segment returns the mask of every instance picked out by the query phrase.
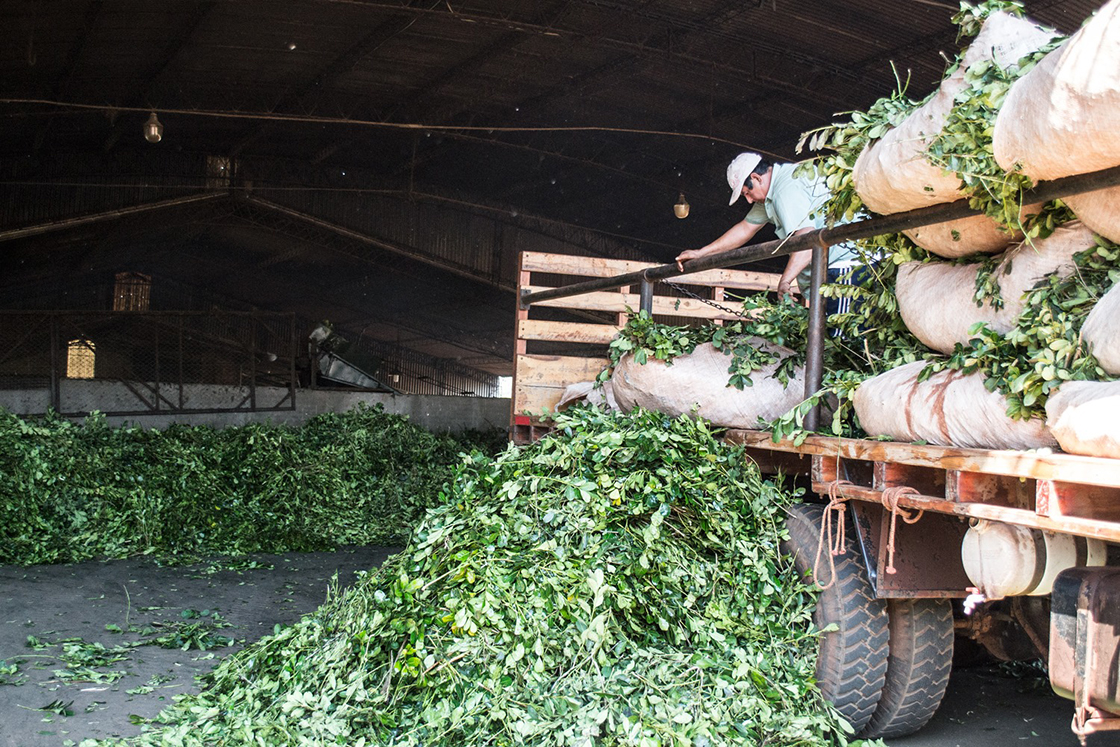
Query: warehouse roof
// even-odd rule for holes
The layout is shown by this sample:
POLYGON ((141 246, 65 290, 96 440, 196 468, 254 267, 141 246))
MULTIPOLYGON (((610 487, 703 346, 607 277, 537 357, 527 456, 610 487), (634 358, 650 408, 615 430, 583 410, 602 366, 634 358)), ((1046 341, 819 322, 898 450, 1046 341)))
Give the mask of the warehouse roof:
MULTIPOLYGON (((539 249, 668 261, 681 249, 704 244, 742 215, 728 206, 724 166, 739 150, 750 149, 791 160, 800 133, 828 123, 836 112, 865 107, 903 82, 915 98, 931 91, 957 47, 950 0, 410 0, 199 1, 15 0, 0 7, 0 115, 3 119, 0 227, 7 267, 0 289, 6 307, 61 306, 109 272, 136 270, 235 303, 322 318, 419 351, 499 374, 510 370, 517 251, 539 249), (163 129, 158 143, 145 141, 144 126, 153 112, 163 129), (682 193, 691 205, 690 217, 678 221, 671 208, 682 193)), ((1100 4, 1099 0, 1028 0, 1030 17, 1069 33, 1100 4)))

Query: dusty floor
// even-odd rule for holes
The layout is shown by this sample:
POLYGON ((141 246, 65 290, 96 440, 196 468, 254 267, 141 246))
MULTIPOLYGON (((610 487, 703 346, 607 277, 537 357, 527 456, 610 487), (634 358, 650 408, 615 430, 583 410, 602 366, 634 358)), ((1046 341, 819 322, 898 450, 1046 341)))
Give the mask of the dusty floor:
MULTIPOLYGON (((147 559, 26 568, 0 566, 0 747, 59 747, 91 737, 126 736, 140 731, 129 719, 130 713, 150 718, 163 708, 175 694, 194 690, 194 677, 211 669, 223 656, 316 608, 324 600, 331 578, 336 572, 342 585, 353 581, 355 572, 376 567, 388 556, 389 548, 349 548, 335 553, 294 554, 164 568, 147 559), (106 656, 91 643, 111 650, 126 641, 188 634, 236 637, 238 644, 204 651, 144 645, 122 652, 127 658, 102 666, 89 666, 94 655, 106 656), (215 627, 215 613, 230 627, 215 627), (41 647, 28 646, 32 635, 41 647)), ((955 670, 945 702, 932 722, 918 735, 889 741, 890 747, 1008 747, 1025 744, 1043 747, 1075 747, 1079 742, 1068 730, 1073 707, 1044 688, 1028 689, 1029 681, 1010 679, 991 666, 955 670)), ((1089 747, 1120 747, 1120 733, 1091 737, 1089 747)))
POLYGON ((220 658, 273 631, 274 625, 291 623, 323 602, 333 575, 337 573, 340 585, 354 581, 356 571, 377 567, 392 551, 386 547, 348 548, 337 552, 253 556, 249 559, 164 568, 145 558, 118 561, 24 568, 0 565, 0 747, 55 747, 87 738, 137 734, 141 728, 129 722, 130 713, 151 718, 170 702, 172 695, 197 689, 193 678, 212 669, 220 658), (73 667, 60 658, 68 644, 62 643, 39 649, 28 646, 28 635, 47 643, 74 637, 112 649, 129 640, 189 634, 192 623, 196 634, 236 638, 237 644, 200 651, 145 645, 126 651, 127 659, 99 667, 80 667, 96 649, 71 643, 73 667), (216 627, 214 613, 226 622, 230 627, 216 627), (17 661, 19 671, 6 674, 17 661))

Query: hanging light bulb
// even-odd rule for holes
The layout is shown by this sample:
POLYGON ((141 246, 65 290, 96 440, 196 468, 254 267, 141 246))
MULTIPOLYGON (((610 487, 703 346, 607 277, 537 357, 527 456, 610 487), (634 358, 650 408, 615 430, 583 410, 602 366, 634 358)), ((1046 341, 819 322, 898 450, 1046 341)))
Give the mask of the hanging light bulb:
POLYGON ((158 143, 162 139, 163 125, 159 121, 155 112, 152 112, 143 129, 145 139, 151 143, 158 143))
POLYGON ((685 219, 689 214, 690 206, 682 192, 680 194, 678 200, 673 207, 674 213, 678 219, 685 219))

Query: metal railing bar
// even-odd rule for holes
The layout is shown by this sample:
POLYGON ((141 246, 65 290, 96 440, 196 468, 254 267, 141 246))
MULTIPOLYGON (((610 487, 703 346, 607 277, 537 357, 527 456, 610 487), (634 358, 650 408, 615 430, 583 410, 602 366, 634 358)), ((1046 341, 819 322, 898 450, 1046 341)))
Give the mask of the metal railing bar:
POLYGON ((646 278, 642 278, 640 285, 640 302, 639 306, 640 310, 652 314, 653 305, 654 289, 653 282, 646 278))
MULTIPOLYGON (((613 290, 623 286, 680 276, 704 270, 725 268, 782 256, 820 246, 825 247, 853 240, 867 238, 982 214, 970 206, 967 199, 885 216, 881 216, 795 235, 785 239, 750 245, 684 263, 684 271, 672 263, 611 277, 583 281, 556 288, 530 293, 522 291, 519 302, 523 310, 532 304, 600 290, 613 290)), ((1076 175, 1041 183, 1023 194, 1023 204, 1049 201, 1054 199, 1120 185, 1120 166, 1100 171, 1076 175)))
MULTIPOLYGON (((825 319, 825 304, 820 296, 820 288, 826 282, 827 266, 827 248, 819 245, 813 248, 810 289, 810 302, 805 371, 805 386, 804 395, 806 400, 820 389, 823 377, 825 319)), ((804 426, 808 431, 816 430, 819 419, 819 407, 814 407, 805 417, 804 426)))

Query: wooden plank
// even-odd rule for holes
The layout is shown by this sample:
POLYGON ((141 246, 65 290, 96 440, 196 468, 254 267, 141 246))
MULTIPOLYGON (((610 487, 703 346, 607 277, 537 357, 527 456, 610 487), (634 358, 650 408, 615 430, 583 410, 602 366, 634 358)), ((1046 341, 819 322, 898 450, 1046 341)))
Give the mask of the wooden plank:
POLYGON ((513 406, 516 416, 525 413, 539 414, 545 410, 553 411, 565 388, 571 384, 595 379, 608 362, 607 358, 585 358, 568 356, 519 355, 516 362, 518 378, 513 398, 513 406))
POLYGON ((808 437, 801 446, 795 446, 787 439, 773 444, 770 433, 761 431, 734 430, 726 432, 725 439, 749 446, 824 456, 871 461, 895 462, 959 471, 999 474, 1030 479, 1055 479, 1067 482, 1113 487, 1120 487, 1120 460, 1075 455, 1007 450, 968 449, 816 436, 808 437))
POLYGON ((978 502, 995 505, 1034 510, 1035 488, 1035 481, 1013 476, 985 473, 966 472, 949 469, 946 473, 946 498, 956 502, 978 502))
POLYGON ((658 266, 654 263, 628 260, 526 251, 521 252, 522 268, 527 271, 594 277, 608 277, 640 271, 658 266))
MULTIPOLYGON (((518 359, 527 352, 527 344, 525 340, 518 338, 515 342, 515 351, 513 377, 514 388, 519 386, 520 375, 518 364, 518 359)), ((511 396, 510 405, 510 435, 516 442, 519 432, 517 421, 516 396, 511 396)), ((523 257, 520 257, 518 271, 519 287, 528 284, 530 280, 530 274, 523 266, 523 257)), ((523 309, 519 303, 515 307, 515 318, 520 322, 528 318, 529 312, 527 308, 523 309)))
MULTIPOLYGON (((616 276, 660 266, 656 263, 534 252, 522 252, 522 268, 528 271, 572 275, 595 278, 616 276)), ((742 290, 775 291, 781 274, 746 270, 718 269, 687 274, 669 280, 673 282, 688 285, 717 286, 742 290)))
POLYGON ((944 470, 893 462, 876 462, 874 466, 874 474, 872 486, 877 490, 882 490, 892 487, 904 486, 912 488, 923 494, 930 495, 944 496, 946 489, 946 474, 944 470))
MULTIPOLYGON (((577 296, 543 301, 533 305, 537 306, 615 312, 623 312, 629 309, 636 311, 640 308, 640 294, 612 292, 608 291, 587 293, 577 296)), ((742 318, 735 314, 729 314, 695 299, 655 296, 653 300, 653 315, 732 320, 742 318)), ((533 292, 550 289, 543 286, 529 286, 527 290, 533 292)))
POLYGON ((718 269, 686 274, 678 277, 670 278, 670 282, 685 285, 717 286, 731 289, 776 292, 778 283, 781 277, 780 273, 773 273, 725 269, 718 269))
POLYGON ((1074 516, 1115 522, 1120 520, 1120 489, 1095 485, 1084 485, 1055 480, 1038 480, 1036 484, 1036 509, 1039 514, 1055 517, 1064 516, 1074 516))
POLYGON ((538 417, 546 413, 556 412, 558 403, 566 387, 548 387, 528 386, 518 388, 514 394, 513 405, 519 415, 528 414, 534 417, 538 417))
MULTIPOLYGON (((932 496, 906 494, 899 497, 898 505, 908 508, 913 508, 970 518, 977 518, 1004 522, 1039 529, 1100 539, 1109 542, 1120 542, 1120 523, 1073 517, 1052 517, 1042 516, 1031 510, 994 506, 978 503, 956 503, 932 496)), ((881 492, 859 486, 844 486, 839 493, 853 500, 881 503, 881 492)), ((827 494, 828 484, 814 482, 811 488, 818 493, 827 494)))
POLYGON ((609 359, 550 355, 529 355, 518 356, 518 364, 522 382, 528 385, 557 387, 562 389, 571 384, 594 379, 607 363, 609 359))
POLYGON ((613 340, 621 326, 601 324, 544 321, 523 319, 518 321, 517 337, 521 340, 542 340, 562 342, 606 344, 613 340))

